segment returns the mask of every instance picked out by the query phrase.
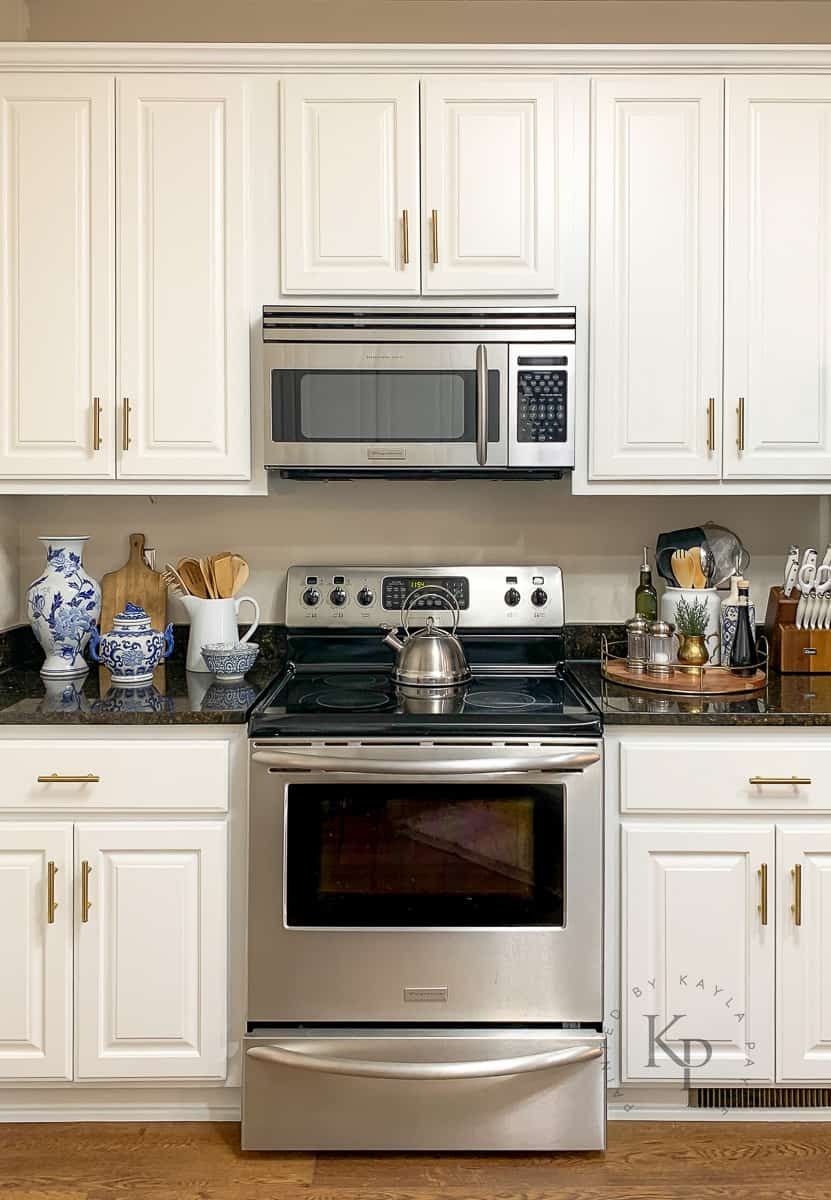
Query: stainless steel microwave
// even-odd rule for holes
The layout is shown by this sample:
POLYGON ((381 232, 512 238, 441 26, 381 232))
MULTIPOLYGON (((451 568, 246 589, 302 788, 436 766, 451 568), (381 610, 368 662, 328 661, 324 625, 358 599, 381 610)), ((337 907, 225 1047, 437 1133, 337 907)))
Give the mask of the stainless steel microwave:
POLYGON ((574 466, 574 394, 576 315, 573 307, 461 309, 389 309, 295 308, 268 306, 263 309, 264 391, 267 416, 266 466, 294 476, 426 475, 555 476, 574 466))

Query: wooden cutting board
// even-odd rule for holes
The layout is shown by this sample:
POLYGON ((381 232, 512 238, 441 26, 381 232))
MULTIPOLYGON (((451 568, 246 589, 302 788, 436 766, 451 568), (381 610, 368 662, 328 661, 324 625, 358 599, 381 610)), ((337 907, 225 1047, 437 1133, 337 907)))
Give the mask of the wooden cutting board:
MULTIPOLYGON (((150 618, 152 628, 163 631, 166 624, 167 591, 161 574, 149 568, 144 559, 145 534, 135 533, 129 537, 130 550, 127 562, 119 569, 104 576, 102 580, 102 607, 100 625, 103 634, 112 629, 113 617, 122 611, 128 602, 143 607, 150 618)), ((154 675, 154 682, 161 690, 164 680, 164 665, 161 664, 154 675)), ((109 673, 103 666, 100 670, 102 688, 109 686, 109 673)))

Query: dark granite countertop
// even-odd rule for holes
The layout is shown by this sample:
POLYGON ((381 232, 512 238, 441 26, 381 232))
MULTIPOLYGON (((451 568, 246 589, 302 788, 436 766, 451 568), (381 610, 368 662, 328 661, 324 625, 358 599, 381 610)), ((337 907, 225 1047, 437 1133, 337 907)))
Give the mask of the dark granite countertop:
POLYGON ((94 664, 86 675, 73 679, 45 681, 38 672, 43 657, 26 627, 0 635, 0 725, 146 725, 245 724, 255 702, 285 664, 285 637, 280 627, 268 627, 257 632, 261 652, 255 664, 241 683, 220 683, 211 674, 186 672, 184 658, 186 630, 177 630, 174 656, 157 671, 153 684, 137 688, 112 688, 103 672, 94 664))

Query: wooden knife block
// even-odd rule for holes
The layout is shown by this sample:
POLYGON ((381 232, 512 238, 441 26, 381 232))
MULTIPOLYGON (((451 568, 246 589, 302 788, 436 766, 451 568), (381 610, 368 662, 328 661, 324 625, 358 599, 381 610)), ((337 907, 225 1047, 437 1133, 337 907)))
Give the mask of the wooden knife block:
POLYGON ((797 629, 795 622, 800 593, 784 599, 781 587, 773 587, 770 592, 765 623, 770 641, 770 664, 782 674, 831 674, 831 630, 797 629))

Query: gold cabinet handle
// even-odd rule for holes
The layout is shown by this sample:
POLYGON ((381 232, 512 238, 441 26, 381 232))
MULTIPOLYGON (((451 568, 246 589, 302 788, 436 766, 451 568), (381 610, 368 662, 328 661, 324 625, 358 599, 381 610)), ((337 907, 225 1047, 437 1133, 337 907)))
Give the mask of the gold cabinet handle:
POLYGON ((55 920, 55 911, 59 905, 55 899, 55 879, 58 869, 54 861, 50 860, 47 864, 47 924, 53 924, 55 920))
POLYGON ((745 448, 745 401, 744 397, 739 397, 736 411, 737 415, 737 433, 736 444, 738 452, 743 452, 745 448))
POLYGON ((87 924, 92 903, 89 899, 89 878, 92 868, 87 860, 83 860, 81 864, 81 922, 87 924))
POLYGON ((791 873, 794 880, 794 904, 790 907, 794 917, 794 922, 795 926, 801 926, 802 922, 802 868, 801 864, 796 864, 791 873))
POLYGON ((438 218, 437 209, 433 209, 431 218, 432 228, 432 262, 435 266, 439 261, 438 218))
POLYGON ((97 396, 93 398, 93 451, 97 452, 100 451, 102 445, 101 428, 101 415, 102 409, 100 397, 97 396))
POLYGON ((707 410, 707 449, 709 453, 715 452, 715 397, 710 397, 708 401, 707 410))
POLYGON ((130 424, 131 406, 129 398, 125 396, 123 399, 123 409, 122 432, 123 433, 122 446, 123 451, 128 451, 131 445, 130 424))
POLYGON ((755 786, 808 786, 812 784, 812 779, 809 777, 799 777, 795 776, 787 777, 772 777, 754 776, 749 778, 748 783, 755 786))
POLYGON ((409 252, 409 228, 408 209, 402 210, 402 251, 403 265, 408 266, 410 261, 409 252))
POLYGON ((48 775, 41 775, 37 776, 37 783, 96 783, 100 782, 100 776, 91 773, 83 775, 66 775, 55 773, 48 775))
POLYGON ((762 863, 759 869, 758 873, 760 881, 760 903, 758 908, 761 918, 761 924, 765 927, 768 923, 768 863, 762 863))

